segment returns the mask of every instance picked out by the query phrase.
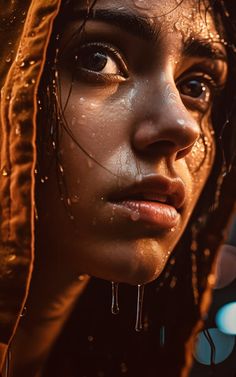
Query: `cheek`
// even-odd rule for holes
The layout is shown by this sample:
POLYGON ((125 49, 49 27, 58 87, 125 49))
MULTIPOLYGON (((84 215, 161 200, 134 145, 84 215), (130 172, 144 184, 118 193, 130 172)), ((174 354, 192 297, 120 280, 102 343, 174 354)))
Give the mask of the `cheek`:
POLYGON ((72 136, 69 149, 74 150, 81 147, 81 150, 84 150, 101 164, 106 164, 108 160, 122 149, 128 149, 129 145, 130 131, 130 126, 133 114, 131 101, 132 95, 132 90, 130 92, 125 91, 121 92, 117 85, 111 86, 107 89, 100 87, 94 88, 81 85, 78 89, 75 85, 71 93, 68 101, 68 85, 65 85, 62 92, 62 101, 63 105, 67 104, 64 113, 64 117, 66 121, 66 127, 72 136))
POLYGON ((209 115, 202 119, 197 122, 200 123, 201 131, 200 137, 195 143, 192 149, 190 154, 186 157, 186 161, 190 172, 192 174, 193 178, 197 177, 196 179, 198 180, 201 173, 204 182, 210 171, 214 161, 215 153, 215 147, 214 132, 212 127, 210 115, 209 115))

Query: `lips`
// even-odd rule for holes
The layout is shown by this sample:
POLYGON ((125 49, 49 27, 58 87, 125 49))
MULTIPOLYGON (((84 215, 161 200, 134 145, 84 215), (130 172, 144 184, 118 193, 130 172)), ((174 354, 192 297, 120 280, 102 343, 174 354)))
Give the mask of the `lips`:
POLYGON ((177 178, 172 179, 161 175, 147 175, 149 176, 144 176, 142 180, 121 190, 121 191, 113 196, 111 200, 118 210, 129 216, 131 220, 153 226, 159 229, 170 229, 176 226, 179 222, 181 209, 184 204, 186 196, 184 184, 181 179, 177 178))

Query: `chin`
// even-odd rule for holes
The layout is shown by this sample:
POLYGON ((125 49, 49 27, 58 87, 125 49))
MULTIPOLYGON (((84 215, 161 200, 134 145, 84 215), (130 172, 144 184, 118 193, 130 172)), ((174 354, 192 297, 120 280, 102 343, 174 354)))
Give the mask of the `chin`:
POLYGON ((131 270, 133 271, 123 279, 123 282, 132 285, 143 285, 151 282, 157 279, 160 275, 164 268, 164 266, 162 267, 158 266, 157 268, 155 265, 148 265, 145 264, 137 266, 135 270, 131 270))
POLYGON ((166 265, 169 254, 166 253, 167 246, 164 247, 159 240, 153 238, 144 239, 127 241, 111 242, 93 242, 89 248, 80 249, 79 257, 80 256, 79 264, 83 272, 89 275, 105 280, 121 283, 126 283, 132 285, 140 285, 149 283, 158 278, 166 265), (81 259, 81 255, 84 255, 84 260, 81 259))
POLYGON ((123 263, 119 263, 112 266, 107 273, 101 273, 102 269, 97 273, 91 274, 99 278, 120 283, 124 283, 132 285, 143 285, 153 281, 159 277, 165 266, 165 265, 160 258, 155 258, 155 260, 149 256, 148 258, 136 258, 134 262, 130 260, 123 263))

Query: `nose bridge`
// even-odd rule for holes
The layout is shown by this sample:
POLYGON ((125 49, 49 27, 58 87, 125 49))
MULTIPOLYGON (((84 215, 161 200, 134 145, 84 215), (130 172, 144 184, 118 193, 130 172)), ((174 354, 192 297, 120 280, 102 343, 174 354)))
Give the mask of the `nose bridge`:
POLYGON ((139 119, 135 134, 134 141, 136 145, 139 149, 143 149, 151 147, 154 145, 159 144, 164 152, 169 154, 173 153, 177 153, 184 150, 189 151, 199 136, 200 132, 200 128, 198 124, 191 115, 184 105, 174 82, 165 80, 159 80, 157 83, 152 85, 152 89, 149 87, 145 96, 143 106, 143 112, 141 118, 139 119))

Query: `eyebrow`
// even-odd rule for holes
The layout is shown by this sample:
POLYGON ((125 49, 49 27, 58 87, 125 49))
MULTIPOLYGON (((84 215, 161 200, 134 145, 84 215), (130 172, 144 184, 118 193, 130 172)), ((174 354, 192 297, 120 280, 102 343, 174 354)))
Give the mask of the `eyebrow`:
POLYGON ((160 29, 155 25, 151 22, 150 18, 143 16, 139 16, 133 13, 125 11, 113 9, 90 9, 89 11, 82 9, 78 9, 74 8, 72 16, 71 15, 69 19, 77 19, 78 17, 82 19, 98 21, 104 22, 108 24, 115 25, 133 35, 143 39, 155 42, 157 40, 160 29))
POLYGON ((207 39, 200 38, 199 36, 195 38, 193 37, 194 36, 190 37, 185 41, 183 51, 184 55, 188 56, 205 58, 213 60, 221 60, 227 62, 227 56, 226 52, 222 50, 223 49, 217 46, 216 45, 217 42, 220 46, 220 42, 216 41, 215 42, 214 44, 209 42, 207 39))
MULTIPOLYGON (((87 21, 91 20, 96 21, 100 21, 108 24, 115 25, 133 35, 137 37, 151 42, 156 43, 160 34, 161 26, 151 21, 150 17, 136 15, 135 13, 128 12, 124 10, 110 9, 89 9, 91 10, 80 9, 75 7, 70 15, 70 20, 76 20, 79 18, 87 21)), ((183 53, 185 56, 200 57, 212 60, 218 60, 227 61, 227 54, 219 47, 205 39, 199 37, 201 36, 194 37, 192 34, 183 44, 183 53)))

